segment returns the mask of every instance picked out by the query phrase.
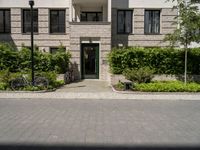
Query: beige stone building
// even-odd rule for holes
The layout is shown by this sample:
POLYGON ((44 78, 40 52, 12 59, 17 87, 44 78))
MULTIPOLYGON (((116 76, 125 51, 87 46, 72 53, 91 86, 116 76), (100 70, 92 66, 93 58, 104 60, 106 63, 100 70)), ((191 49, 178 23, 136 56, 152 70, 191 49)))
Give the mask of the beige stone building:
MULTIPOLYGON (((72 53, 72 63, 77 65, 77 78, 97 79, 110 81, 109 69, 107 61, 107 55, 111 50, 112 47, 125 46, 159 47, 165 46, 169 43, 163 43, 162 41, 165 35, 177 28, 177 25, 172 25, 174 18, 177 14, 177 10, 171 8, 176 4, 171 2, 166 2, 166 0, 55 0, 35 0, 34 11, 34 42, 40 50, 47 52, 55 52, 58 47, 61 44, 72 53)), ((0 0, 0 41, 5 41, 13 43, 17 48, 21 48, 24 45, 30 48, 30 12, 28 2, 28 0, 0 0)))

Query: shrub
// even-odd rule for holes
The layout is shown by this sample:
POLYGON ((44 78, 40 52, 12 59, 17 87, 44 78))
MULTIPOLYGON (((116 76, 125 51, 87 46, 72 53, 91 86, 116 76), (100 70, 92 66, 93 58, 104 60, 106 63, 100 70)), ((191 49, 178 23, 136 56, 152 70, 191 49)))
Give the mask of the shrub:
MULTIPOLYGON (((0 46, 0 70, 5 70, 9 68, 10 71, 13 72, 19 72, 23 70, 24 71, 29 71, 31 67, 31 52, 29 48, 23 47, 22 48, 20 51, 18 51, 7 43, 1 43, 0 46)), ((48 53, 44 53, 37 50, 34 51, 34 56, 35 64, 34 66, 36 71, 48 72, 51 71, 57 71, 57 73, 65 73, 68 68, 69 62, 70 62, 71 54, 68 52, 57 52, 55 55, 48 53)), ((60 48, 60 51, 63 49, 61 48, 60 48)))
POLYGON ((123 73, 126 78, 127 79, 137 83, 147 83, 151 82, 152 78, 153 80, 153 75, 154 71, 148 67, 142 67, 144 68, 136 69, 126 69, 123 73))
POLYGON ((52 55, 52 65, 54 66, 53 69, 53 70, 57 71, 57 72, 62 74, 66 72, 68 69, 70 61, 69 59, 71 58, 71 54, 69 52, 65 53, 57 52, 56 54, 52 55))
POLYGON ((6 90, 7 88, 7 84, 3 83, 0 82, 0 90, 6 90))
MULTIPOLYGON (((27 78, 28 82, 31 82, 31 72, 22 72, 12 73, 8 71, 10 70, 2 70, 4 71, 0 71, 0 90, 10 90, 11 88, 11 81, 17 78, 23 76, 21 75, 26 75, 26 80, 27 78)), ((64 81, 57 81, 57 73, 52 71, 53 72, 35 72, 35 76, 44 77, 47 79, 48 79, 49 83, 48 89, 52 89, 57 88, 63 85, 64 85, 64 81)), ((47 88, 43 87, 37 87, 27 86, 19 89, 19 90, 32 91, 44 90, 47 88)))
POLYGON ((15 71, 16 68, 18 68, 18 63, 19 59, 18 58, 18 54, 17 52, 12 46, 7 43, 0 43, 0 70, 5 70, 9 68, 11 72, 12 71, 15 71))
POLYGON ((44 77, 47 79, 48 79, 49 83, 49 85, 54 85, 55 81, 57 80, 57 76, 56 72, 37 72, 35 75, 35 76, 44 77))
POLYGON ((10 69, 8 69, 0 71, 0 82, 3 83, 8 87, 9 87, 10 83, 10 81, 22 75, 23 73, 22 72, 18 73, 12 73, 8 70, 10 69))
POLYGON ((113 86, 118 90, 120 90, 120 91, 125 89, 125 87, 124 82, 123 84, 120 80, 117 85, 113 86))
POLYGON ((177 81, 171 81, 167 82, 156 82, 150 83, 144 84, 146 83, 140 84, 135 85, 134 90, 138 91, 149 92, 200 92, 200 84, 194 83, 188 83, 186 86, 183 82, 177 81))
MULTIPOLYGON (((125 69, 129 69, 133 70, 141 68, 146 67, 152 68, 155 72, 157 74, 183 74, 184 72, 184 51, 183 49, 161 48, 147 48, 132 47, 128 48, 120 48, 118 49, 114 48, 110 54, 108 56, 109 63, 111 72, 115 74, 122 74, 125 69)), ((200 48, 193 48, 195 49, 190 49, 188 53, 188 73, 191 74, 200 74, 200 48)))

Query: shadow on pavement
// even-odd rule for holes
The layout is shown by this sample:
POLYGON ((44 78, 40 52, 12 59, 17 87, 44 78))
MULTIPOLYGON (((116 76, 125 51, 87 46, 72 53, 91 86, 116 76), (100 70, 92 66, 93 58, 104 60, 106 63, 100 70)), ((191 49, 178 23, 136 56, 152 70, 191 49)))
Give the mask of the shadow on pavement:
POLYGON ((200 148, 200 146, 164 146, 85 146, 77 145, 79 146, 73 145, 54 145, 56 146, 50 145, 19 145, 15 144, 11 145, 7 144, 9 145, 0 145, 0 150, 63 150, 67 149, 74 150, 133 150, 131 149, 136 150, 194 150, 192 149, 199 150, 200 148))

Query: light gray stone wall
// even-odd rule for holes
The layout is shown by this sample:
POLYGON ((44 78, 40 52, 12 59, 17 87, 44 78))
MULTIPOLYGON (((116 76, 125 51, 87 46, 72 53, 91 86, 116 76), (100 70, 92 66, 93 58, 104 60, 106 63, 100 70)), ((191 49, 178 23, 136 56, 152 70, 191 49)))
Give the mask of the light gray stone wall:
POLYGON ((137 9, 133 9, 133 33, 128 35, 122 34, 117 34, 117 9, 112 9, 112 46, 115 47, 119 46, 119 44, 123 44, 123 46, 132 46, 151 47, 160 47, 167 46, 170 44, 167 42, 163 43, 163 38, 164 38, 166 34, 172 33, 177 27, 177 25, 173 25, 171 24, 175 21, 173 17, 177 16, 177 11, 176 9, 172 10, 171 8, 166 8, 160 9, 161 11, 161 22, 160 31, 161 31, 159 35, 145 35, 144 32, 144 15, 145 9, 139 8, 135 8, 137 9))
MULTIPOLYGON (((66 8, 66 33, 62 34, 50 34, 49 29, 49 9, 45 8, 39 8, 38 11, 38 33, 34 35, 34 44, 36 44, 39 48, 40 50, 44 50, 47 52, 48 52, 50 47, 56 47, 60 45, 61 43, 67 48, 65 49, 69 49, 70 44, 69 41, 69 10, 70 9, 66 8)), ((11 8, 11 34, 1 34, 0 37, 0 41, 5 41, 12 42, 16 47, 21 48, 22 44, 23 44, 26 46, 30 46, 30 34, 26 34, 22 33, 22 9, 20 8, 11 8)))
POLYGON ((79 74, 80 76, 80 61, 81 45, 82 41, 90 41, 90 39, 92 43, 99 43, 100 47, 99 48, 99 56, 100 60, 99 65, 99 70, 100 80, 110 80, 109 71, 109 67, 107 61, 107 54, 110 52, 111 48, 111 24, 109 23, 71 23, 70 30, 70 48, 72 55, 72 62, 73 62, 77 63, 79 74))

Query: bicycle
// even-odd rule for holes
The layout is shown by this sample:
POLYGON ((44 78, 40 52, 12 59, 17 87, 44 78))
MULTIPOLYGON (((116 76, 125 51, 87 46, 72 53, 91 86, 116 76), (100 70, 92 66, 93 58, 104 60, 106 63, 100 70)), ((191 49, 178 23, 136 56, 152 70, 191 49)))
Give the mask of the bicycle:
MULTIPOLYGON (((24 88, 28 86, 31 86, 31 81, 30 83, 27 79, 27 76, 23 75, 22 76, 15 79, 11 81, 10 86, 11 84, 11 89, 14 90, 19 90, 20 88, 24 88)), ((44 77, 35 77, 34 82, 34 86, 41 87, 49 88, 48 87, 49 83, 48 79, 47 79, 44 77)))
POLYGON ((69 69, 65 74, 64 80, 65 78, 65 83, 68 84, 75 81, 75 78, 73 69, 69 69))

